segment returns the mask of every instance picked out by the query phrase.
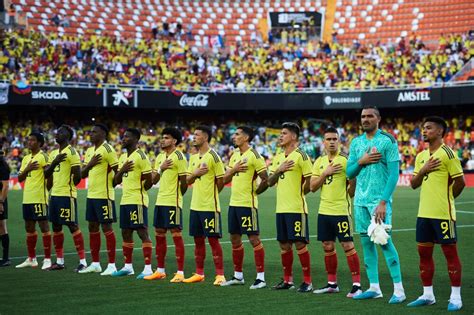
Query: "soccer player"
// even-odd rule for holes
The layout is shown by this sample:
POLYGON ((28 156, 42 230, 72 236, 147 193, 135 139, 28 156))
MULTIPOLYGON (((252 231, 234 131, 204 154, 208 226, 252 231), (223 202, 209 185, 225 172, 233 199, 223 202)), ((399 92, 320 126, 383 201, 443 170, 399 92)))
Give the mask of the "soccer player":
POLYGON ((199 126, 195 128, 194 135, 193 144, 199 152, 191 156, 188 168, 187 182, 189 185, 193 184, 192 197, 190 211, 190 235, 194 237, 195 247, 195 254, 196 272, 189 278, 183 280, 184 283, 190 283, 201 282, 205 280, 204 271, 204 262, 206 253, 205 238, 207 237, 211 247, 216 273, 214 285, 219 286, 226 281, 224 276, 223 257, 222 248, 218 239, 222 237, 219 192, 223 189, 224 185, 223 177, 225 172, 223 163, 221 159, 214 150, 209 147, 209 142, 212 136, 212 132, 210 128, 206 126, 199 126))
POLYGON ((447 311, 456 311, 462 309, 461 290, 461 279, 462 269, 457 250, 456 221, 456 213, 454 199, 459 196, 465 186, 461 164, 454 151, 442 142, 447 129, 447 125, 444 118, 433 116, 425 118, 423 126, 423 135, 424 141, 429 143, 429 148, 419 153, 416 158, 414 176, 410 182, 413 190, 421 186, 420 198, 416 230, 416 240, 418 244, 418 251, 420 258, 420 275, 423 285, 423 295, 407 305, 411 307, 430 305, 436 303, 432 283, 434 272, 433 250, 435 243, 441 244, 441 248, 447 261, 449 275, 451 283, 451 293, 447 311))
POLYGON ((165 266, 165 260, 167 249, 166 231, 170 229, 175 247, 175 253, 177 264, 177 271, 170 282, 177 283, 184 281, 184 242, 182 236, 182 215, 183 195, 187 190, 188 185, 186 180, 187 172, 187 160, 183 153, 176 148, 182 141, 181 132, 175 128, 164 128, 162 132, 162 137, 160 143, 162 151, 156 158, 155 165, 153 172, 153 184, 160 182, 160 185, 155 207, 154 220, 156 244, 157 269, 155 273, 144 278, 147 280, 163 279, 166 277, 165 266))
POLYGON ((339 151, 340 142, 339 135, 335 128, 329 127, 324 131, 324 145, 326 154, 318 158, 314 163, 310 187, 311 191, 314 192, 321 188, 321 199, 318 214, 318 240, 321 241, 325 254, 325 264, 328 277, 328 282, 326 286, 316 290, 313 292, 318 294, 327 293, 335 293, 339 292, 339 288, 337 284, 337 268, 338 262, 335 247, 335 239, 337 237, 345 252, 348 265, 352 275, 353 286, 347 297, 352 297, 361 293, 360 278, 360 263, 358 255, 353 243, 352 228, 351 197, 353 197, 355 186, 355 181, 348 181, 346 175, 347 155, 339 151))
POLYGON ((51 152, 49 158, 51 164, 45 168, 45 176, 49 181, 48 185, 52 184, 49 208, 53 231, 53 241, 55 248, 57 260, 48 270, 61 270, 65 268, 63 251, 64 235, 62 231, 63 225, 67 226, 72 234, 75 246, 79 256, 80 261, 78 267, 73 271, 78 272, 87 267, 85 256, 83 236, 78 224, 77 207, 77 192, 76 185, 81 181, 81 161, 78 153, 70 144, 74 134, 73 129, 67 125, 63 125, 58 128, 55 139, 60 148, 51 152))
POLYGON ((139 130, 134 128, 128 128, 123 135, 122 146, 127 151, 120 156, 119 163, 119 169, 114 178, 114 186, 122 183, 122 197, 120 205, 120 226, 122 230, 123 246, 123 253, 125 261, 125 265, 120 271, 116 271, 111 275, 116 277, 120 276, 133 275, 134 271, 132 261, 132 257, 134 248, 133 235, 133 231, 136 230, 142 242, 142 247, 145 265, 143 272, 138 275, 136 279, 141 279, 153 273, 151 266, 152 244, 148 232, 148 215, 147 211, 148 207, 149 199, 147 191, 152 187, 152 173, 150 161, 142 150, 137 146, 141 135, 139 130))
POLYGON ((257 195, 265 191, 268 187, 267 182, 268 178, 265 161, 250 145, 254 135, 252 128, 245 126, 239 126, 233 136, 233 143, 237 148, 233 153, 230 159, 229 168, 226 172, 224 178, 224 184, 232 182, 231 194, 228 217, 228 224, 232 248, 232 252, 234 267, 234 277, 221 286, 237 285, 245 283, 243 273, 244 248, 242 242, 242 234, 247 234, 250 242, 254 250, 254 256, 257 272, 257 277, 250 289, 258 289, 266 287, 264 272, 264 258, 265 254, 263 245, 259 237, 258 202, 257 195), (261 180, 258 187, 256 181, 259 176, 261 180))
POLYGON ((308 211, 305 196, 310 190, 311 169, 312 167, 311 161, 307 154, 298 148, 298 141, 300 130, 299 126, 294 123, 284 123, 280 134, 279 141, 281 152, 274 156, 270 169, 270 176, 268 182, 269 186, 277 185, 276 210, 277 239, 279 242, 281 250, 281 257, 284 273, 284 279, 272 288, 276 290, 281 290, 294 289, 293 274, 292 270, 293 260, 293 244, 295 245, 300 262, 302 267, 304 279, 297 292, 313 292, 311 276, 310 254, 307 247, 309 242, 308 219, 308 211))
POLYGON ((8 202, 7 198, 9 187, 10 168, 5 160, 3 150, 0 150, 0 238, 2 245, 3 253, 3 257, 0 261, 0 267, 6 267, 11 265, 9 258, 9 236, 7 228, 8 210, 8 202))
POLYGON ((43 261, 42 269, 45 270, 51 267, 51 234, 48 221, 48 195, 46 179, 44 175, 44 170, 49 164, 47 154, 41 150, 44 144, 44 137, 42 133, 36 132, 32 132, 28 138, 28 146, 30 153, 23 158, 18 178, 19 182, 25 182, 23 192, 23 217, 25 221, 27 251, 28 255, 27 259, 15 268, 37 267, 38 263, 36 257, 36 245, 38 236, 36 230, 36 223, 37 221, 42 233, 42 238, 45 257, 43 261))
POLYGON ((92 264, 78 273, 101 273, 101 275, 110 275, 117 270, 115 265, 116 247, 116 238, 112 227, 112 223, 116 222, 115 195, 113 184, 113 179, 118 167, 118 159, 114 148, 106 141, 108 133, 108 127, 99 123, 94 125, 91 131, 91 142, 93 146, 87 149, 81 174, 82 178, 89 178, 88 185, 86 211, 86 219, 89 223, 89 237, 92 260, 92 264), (108 266, 103 273, 100 264, 100 251, 101 243, 100 226, 106 238, 106 244, 108 256, 108 266))
MULTIPOLYGON (((356 232, 360 232, 366 270, 370 283, 370 289, 352 298, 356 299, 370 299, 383 297, 379 283, 377 248, 368 235, 367 231, 373 216, 378 224, 384 223, 388 225, 392 225, 392 196, 397 184, 399 172, 399 155, 397 142, 393 136, 379 129, 381 117, 377 107, 367 107, 361 111, 361 122, 364 133, 353 139, 350 146, 349 159, 347 165, 347 177, 351 179, 356 178, 357 180, 354 202, 356 232)), ((389 301, 390 304, 397 304, 403 302, 406 298, 403 287, 398 254, 391 237, 387 244, 381 246, 394 286, 394 293, 389 301)))

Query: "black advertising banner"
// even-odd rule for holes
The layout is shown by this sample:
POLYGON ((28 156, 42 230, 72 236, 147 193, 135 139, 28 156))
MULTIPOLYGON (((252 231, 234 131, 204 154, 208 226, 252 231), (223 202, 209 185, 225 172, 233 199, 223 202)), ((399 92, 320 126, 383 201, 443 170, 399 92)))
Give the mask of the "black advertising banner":
POLYGON ((98 107, 103 106, 103 94, 105 92, 101 89, 94 89, 57 87, 33 86, 20 94, 11 85, 9 95, 9 100, 8 104, 23 105, 49 105, 83 107, 98 107))
POLYGON ((422 106, 434 106, 443 105, 441 94, 445 89, 439 88, 434 88, 430 89, 419 89, 397 90, 384 90, 366 91, 362 93, 362 106, 374 105, 382 108, 386 107, 399 107, 422 106))
POLYGON ((322 14, 318 12, 269 12, 272 27, 289 27, 295 25, 303 25, 306 20, 311 27, 317 26, 315 27, 321 26, 322 14))
POLYGON ((319 92, 267 93, 263 92, 255 93, 234 93, 226 91, 208 92, 188 92, 141 90, 126 88, 108 89, 101 89, 70 87, 32 86, 21 90, 4 84, 4 88, 0 87, 0 104, 11 105, 34 105, 84 107, 104 107, 166 109, 203 111, 208 110, 232 111, 241 110, 246 111, 269 110, 321 110, 344 109, 358 109, 364 106, 377 106, 381 108, 397 108, 408 107, 474 105, 474 86, 469 85, 452 87, 419 89, 395 89, 349 92, 319 92))
POLYGON ((137 98, 137 91, 133 89, 127 88, 121 88, 117 89, 106 89, 106 102, 103 106, 110 107, 118 107, 131 108, 138 107, 137 98))
POLYGON ((248 94, 236 93, 224 93, 176 92, 139 91, 138 92, 138 106, 144 108, 171 109, 194 110, 252 110, 254 105, 252 99, 249 103, 247 100, 248 94))
POLYGON ((323 93, 323 109, 335 109, 356 108, 362 108, 362 99, 361 94, 363 93, 357 92, 338 92, 334 93, 323 93))

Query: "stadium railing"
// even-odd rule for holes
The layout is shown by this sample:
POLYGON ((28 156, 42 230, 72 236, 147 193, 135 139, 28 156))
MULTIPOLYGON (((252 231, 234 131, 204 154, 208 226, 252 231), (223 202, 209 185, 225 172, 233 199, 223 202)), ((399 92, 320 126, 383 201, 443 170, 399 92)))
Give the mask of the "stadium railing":
MULTIPOLYGON (((286 91, 276 88, 248 88, 242 89, 222 87, 221 86, 211 87, 202 86, 197 89, 181 89, 177 90, 172 87, 156 87, 148 85, 120 84, 100 84, 100 87, 97 83, 79 82, 69 81, 58 84, 54 82, 50 82, 30 84, 30 86, 43 87, 66 87, 77 88, 100 89, 128 89, 167 92, 165 91, 188 92, 208 92, 212 93, 216 92, 229 93, 247 93, 251 94, 258 93, 313 93, 336 92, 352 92, 385 91, 414 89, 418 90, 425 89, 451 87, 474 86, 474 80, 459 81, 453 80, 455 76, 449 82, 438 82, 423 84, 404 84, 393 87, 385 86, 358 88, 341 88, 333 87, 299 88, 292 92, 286 91)), ((466 65, 469 66, 468 71, 472 70, 474 66, 474 58, 466 65)), ((0 83, 7 84, 11 84, 10 80, 0 80, 0 83)))

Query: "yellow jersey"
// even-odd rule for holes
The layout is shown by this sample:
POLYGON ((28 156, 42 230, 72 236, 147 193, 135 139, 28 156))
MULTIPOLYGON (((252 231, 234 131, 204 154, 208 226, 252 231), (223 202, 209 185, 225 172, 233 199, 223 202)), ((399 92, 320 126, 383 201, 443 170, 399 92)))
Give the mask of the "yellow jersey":
POLYGON ((39 167, 38 169, 30 171, 27 176, 25 180, 23 194, 23 204, 48 204, 48 194, 45 176, 44 175, 44 168, 50 164, 48 161, 48 157, 46 153, 40 150, 37 154, 33 155, 31 153, 25 156, 22 160, 20 170, 20 174, 23 172, 30 162, 37 162, 39 167))
POLYGON ((250 207, 256 209, 258 208, 258 200, 256 192, 257 186, 256 180, 259 173, 266 171, 266 165, 264 160, 255 149, 250 148, 242 154, 239 149, 236 149, 232 155, 229 162, 229 167, 231 168, 241 160, 249 168, 244 172, 240 172, 235 174, 232 179, 231 196, 229 205, 239 207, 250 207))
POLYGON ((277 184, 277 194, 276 213, 308 213, 307 205, 304 192, 305 177, 311 176, 311 171, 312 165, 310 159, 307 154, 300 149, 296 149, 287 156, 286 156, 284 151, 281 152, 274 156, 270 169, 270 174, 275 173, 280 165, 285 161, 290 160, 294 162, 294 166, 286 172, 281 174, 277 184))
POLYGON ((137 149, 129 155, 126 152, 121 155, 119 161, 119 169, 128 161, 133 161, 133 170, 123 174, 122 181, 122 194, 121 205, 141 205, 147 208, 149 201, 148 192, 145 190, 144 185, 143 175, 151 173, 151 164, 144 152, 139 149, 137 149))
POLYGON ((181 193, 179 177, 187 174, 187 162, 186 158, 182 152, 178 150, 174 150, 168 157, 165 152, 161 152, 156 158, 154 170, 159 173, 161 163, 168 159, 172 161, 172 165, 171 168, 165 170, 160 176, 158 196, 157 195, 156 205, 163 206, 170 206, 182 208, 183 202, 182 194, 181 193))
POLYGON ((63 196, 77 198, 77 189, 73 181, 73 175, 71 171, 71 167, 80 166, 81 164, 79 155, 75 149, 70 145, 69 145, 62 150, 58 149, 51 152, 49 158, 52 162, 58 154, 62 153, 66 153, 66 159, 54 168, 53 176, 53 186, 51 190, 51 196, 63 196))
POLYGON ((453 183, 453 179, 458 177, 463 176, 463 171, 459 160, 451 148, 443 144, 441 147, 436 150, 432 155, 428 149, 419 153, 416 158, 415 165, 414 175, 418 174, 421 168, 429 161, 430 157, 436 158, 441 161, 440 167, 435 171, 425 174, 421 185, 420 200, 419 204, 418 217, 427 218, 456 221, 456 216, 454 200, 452 189, 453 183))
POLYGON ((202 176, 196 179, 193 185, 193 188, 191 204, 191 209, 197 211, 209 211, 220 212, 220 205, 218 192, 218 188, 215 180, 224 176, 224 166, 221 159, 214 150, 211 149, 201 156, 199 153, 192 155, 190 158, 188 169, 188 173, 191 174, 204 163, 208 168, 208 172, 202 176))
POLYGON ((342 216, 351 214, 351 204, 348 192, 348 180, 346 175, 347 161, 347 156, 342 153, 338 153, 332 161, 329 160, 329 155, 320 156, 315 162, 313 166, 312 173, 312 177, 320 177, 321 175, 331 162, 341 165, 343 169, 338 173, 327 176, 323 185, 321 188, 320 203, 318 213, 325 215, 342 216))
POLYGON ((87 149, 85 156, 84 163, 87 164, 95 155, 100 154, 101 156, 101 162, 93 167, 89 172, 87 185, 88 189, 87 194, 87 198, 96 199, 105 199, 114 200, 115 198, 113 183, 114 171, 113 173, 112 168, 118 165, 118 159, 114 148, 106 142, 105 142, 97 148, 94 146, 87 149))

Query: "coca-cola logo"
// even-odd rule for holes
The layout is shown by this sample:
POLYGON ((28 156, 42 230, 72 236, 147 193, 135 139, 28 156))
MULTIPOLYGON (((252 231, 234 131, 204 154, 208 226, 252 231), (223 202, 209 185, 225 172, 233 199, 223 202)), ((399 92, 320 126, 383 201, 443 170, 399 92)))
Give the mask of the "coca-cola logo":
POLYGON ((180 99, 179 101, 179 105, 183 107, 207 107, 208 103, 209 95, 199 94, 195 96, 188 96, 187 94, 183 94, 180 99))

